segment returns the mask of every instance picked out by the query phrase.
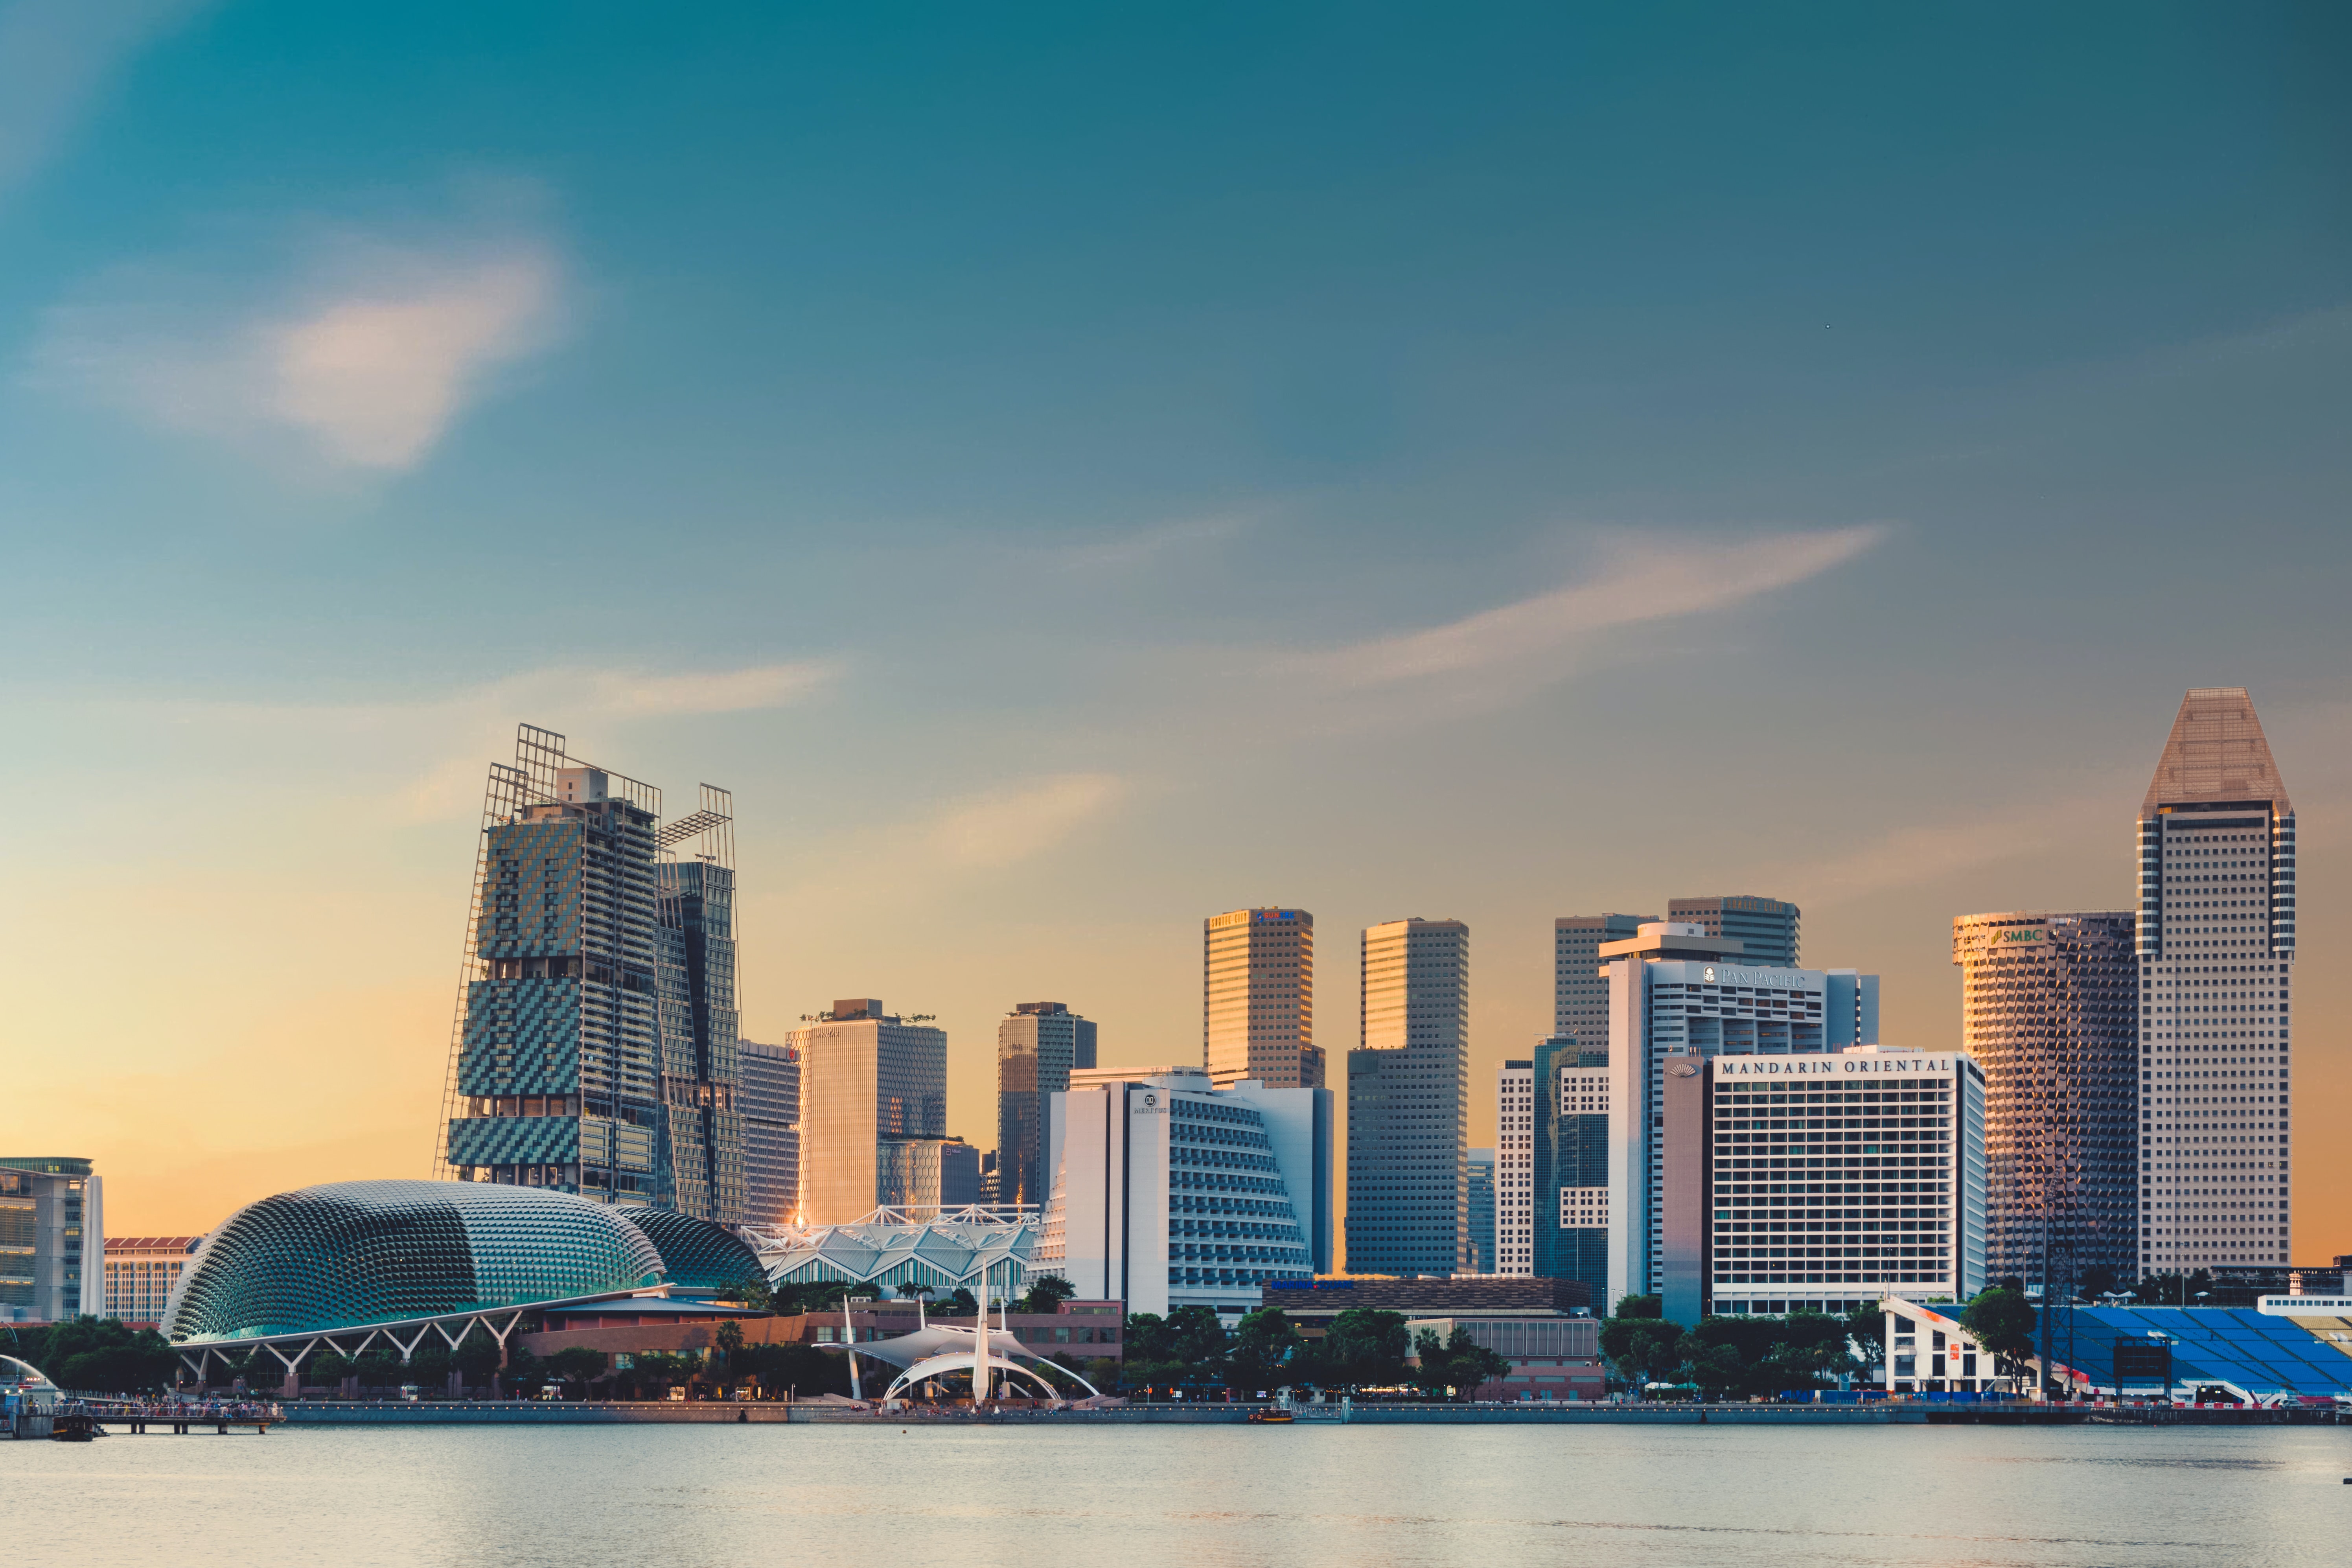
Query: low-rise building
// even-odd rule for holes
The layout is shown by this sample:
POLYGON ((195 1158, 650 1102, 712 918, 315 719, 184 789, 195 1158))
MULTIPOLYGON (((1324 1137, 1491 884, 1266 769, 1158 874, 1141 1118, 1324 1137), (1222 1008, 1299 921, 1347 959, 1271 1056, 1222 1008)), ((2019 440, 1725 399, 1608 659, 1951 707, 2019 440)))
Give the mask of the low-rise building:
MULTIPOLYGON (((1408 1319, 1407 1331, 1416 1342, 1423 1331, 1433 1333, 1441 1343, 1448 1342, 1458 1329, 1472 1342, 1506 1358, 1512 1363, 1507 1374, 1481 1384, 1471 1396, 1481 1401, 1597 1401, 1605 1397, 1607 1373, 1599 1350, 1599 1321, 1588 1316, 1535 1318, 1451 1317, 1408 1319)), ((1418 1354, 1408 1357, 1410 1364, 1418 1364, 1418 1354)))
POLYGON ((1278 1308, 1307 1334, 1318 1334, 1342 1311, 1358 1309, 1396 1311, 1410 1319, 1529 1321, 1589 1316, 1592 1308, 1588 1287, 1580 1280, 1541 1277, 1430 1278, 1339 1277, 1291 1281, 1269 1281, 1262 1288, 1256 1305, 1278 1308))
POLYGON ((1961 1324, 1956 1305, 1929 1306, 1891 1296, 1880 1303, 1884 1315, 1883 1340, 1885 1350, 1879 1382, 1891 1394, 2014 1392, 2015 1381, 2001 1379, 1994 1359, 1961 1324))

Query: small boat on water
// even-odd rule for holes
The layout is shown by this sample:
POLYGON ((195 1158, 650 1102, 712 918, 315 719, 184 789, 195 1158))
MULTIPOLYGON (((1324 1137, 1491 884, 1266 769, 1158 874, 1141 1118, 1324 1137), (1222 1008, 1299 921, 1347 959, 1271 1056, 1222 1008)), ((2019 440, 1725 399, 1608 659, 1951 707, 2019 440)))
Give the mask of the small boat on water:
POLYGON ((1261 1409, 1250 1413, 1245 1419, 1248 1424, 1292 1424, 1296 1418, 1290 1411, 1283 1409, 1261 1409))

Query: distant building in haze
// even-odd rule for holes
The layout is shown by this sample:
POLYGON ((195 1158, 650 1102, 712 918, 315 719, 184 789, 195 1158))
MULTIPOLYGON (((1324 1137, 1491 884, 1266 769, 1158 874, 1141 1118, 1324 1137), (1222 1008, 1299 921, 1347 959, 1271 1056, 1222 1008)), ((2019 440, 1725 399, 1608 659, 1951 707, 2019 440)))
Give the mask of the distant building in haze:
POLYGON ((1000 1024, 998 1038, 998 1129, 993 1203, 1043 1206, 1050 1192, 1051 1173, 1044 1163, 1050 1096, 1068 1089, 1071 1071, 1095 1068, 1097 1062, 1097 1025, 1057 1002, 1022 1003, 1000 1024))
POLYGON ((1497 1272, 1496 1262, 1496 1152, 1493 1149, 1471 1149, 1465 1152, 1466 1189, 1470 1233, 1471 1273, 1484 1275, 1497 1272))
POLYGON ((1469 936, 1464 922, 1413 919, 1375 925, 1362 932, 1360 1047, 1349 1052, 1347 1268, 1356 1273, 1442 1276, 1466 1270, 1468 1263, 1467 1181, 1469 936))
POLYGON ((830 1225, 859 1220, 878 1205, 936 1207, 941 1200, 942 1147, 946 1142, 946 1034, 920 1016, 904 1018, 886 1013, 879 998, 848 998, 788 1035, 786 1044, 798 1053, 801 1066, 800 1213, 803 1225, 830 1225))
POLYGON ((1495 1198, 1493 1261, 1479 1272, 1515 1276, 1534 1274, 1532 1232, 1536 1197, 1533 1183, 1534 1104, 1533 1062, 1506 1060, 1496 1074, 1496 1142, 1492 1173, 1495 1198))
POLYGON ((1576 1037, 1595 1049, 1605 1049, 1609 1026, 1609 987, 1598 956, 1601 943, 1633 938, 1643 923, 1656 923, 1658 916, 1606 913, 1593 916, 1559 917, 1554 921, 1554 1035, 1576 1037))
POLYGON ((2245 689, 2193 689, 2185 697, 2139 811, 2137 931, 2143 1071, 2151 1105, 2142 1113, 2141 1158, 2148 1171, 2141 1225, 2142 1270, 2161 1273, 2287 1264, 2290 1225, 2291 968, 2297 950, 2296 816, 2245 689))
POLYGON ((202 1236, 106 1238, 104 1242, 105 1305, 103 1316, 131 1324, 153 1325, 162 1322, 164 1309, 192 1255, 204 1239, 202 1236))
POLYGON ((1962 1046, 1985 1075, 1989 1276, 2055 1285, 2069 1299, 2077 1287, 2095 1294, 2138 1280, 2141 1080, 2135 916, 2129 911, 2013 911, 1959 917, 1953 921, 1953 962, 1963 969, 1962 1046))
POLYGON ((461 1179, 555 1188, 603 1202, 662 1206, 727 1225, 742 1221, 745 1199, 740 1110, 731 796, 704 784, 697 811, 665 822, 659 789, 568 756, 563 735, 522 725, 514 764, 490 767, 463 989, 441 1117, 440 1169, 461 1179))
POLYGON ((1745 895, 1669 900, 1667 921, 1697 926, 1705 935, 1739 940, 1742 963, 1753 965, 1797 966, 1801 958, 1801 910, 1796 904, 1777 899, 1745 895))
POLYGON ((1228 911, 1204 920, 1203 1062, 1213 1080, 1220 1089, 1250 1079, 1274 1088, 1320 1088, 1325 1086, 1324 1054, 1313 1042, 1313 917, 1306 910, 1268 907, 1228 911))
POLYGON ((799 1199, 800 1156, 800 1060, 793 1047, 740 1041, 737 1103, 743 1122, 745 1195, 744 1224, 760 1230, 793 1225, 799 1199))

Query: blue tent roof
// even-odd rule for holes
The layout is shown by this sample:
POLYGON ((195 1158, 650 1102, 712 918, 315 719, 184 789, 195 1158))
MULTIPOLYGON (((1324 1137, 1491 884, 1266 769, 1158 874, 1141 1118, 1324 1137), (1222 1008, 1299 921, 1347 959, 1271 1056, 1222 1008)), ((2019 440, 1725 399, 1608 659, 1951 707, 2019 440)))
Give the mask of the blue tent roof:
MULTIPOLYGON (((2113 1389, 2116 1344, 2118 1339, 2143 1339, 2156 1332, 2171 1339, 2173 1387, 2207 1382, 2228 1384, 2259 1398, 2280 1394, 2352 1395, 2352 1342, 2340 1349, 2289 1319, 2235 1308, 2076 1307, 2061 1310, 2053 1321, 2058 1358, 2088 1376, 2094 1385, 2113 1389), (2067 1320, 2072 1319, 2070 1358, 2067 1320)), ((2153 1381, 2134 1379, 2131 1389, 2155 1391, 2153 1381)), ((2033 1335, 2039 1347, 2042 1330, 2037 1318, 2033 1335)))

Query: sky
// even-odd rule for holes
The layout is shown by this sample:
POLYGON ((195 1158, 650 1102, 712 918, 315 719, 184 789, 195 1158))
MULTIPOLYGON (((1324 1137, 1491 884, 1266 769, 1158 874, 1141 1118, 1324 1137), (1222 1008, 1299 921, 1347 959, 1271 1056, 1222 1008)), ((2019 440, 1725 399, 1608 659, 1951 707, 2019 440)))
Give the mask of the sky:
POLYGON ((1198 1058, 1202 918, 1276 902, 1316 916, 1319 1043, 1355 1044, 1358 932, 1397 917, 1462 918, 1472 929, 1474 1143, 1492 1142, 1492 1068, 1549 1026, 1551 919, 1727 892, 1799 901, 1807 962, 1882 973, 1889 1044, 1956 1045, 1955 914, 2129 904, 2135 812, 2185 688, 2249 687, 2299 813, 2304 858, 2294 1259, 2352 1252, 2351 992, 2352 555, 2352 21, 2315 5, 740 6, 0 0, 0 987, 18 1142, 100 1162, 111 1235, 196 1232, 259 1195, 314 1182, 428 1173, 485 773, 527 721, 684 801, 706 780, 736 795, 746 1036, 772 1039, 836 996, 874 995, 949 1030, 952 1130, 992 1142, 995 1021, 1018 1001, 1055 998, 1099 1021, 1106 1066, 1198 1058))

